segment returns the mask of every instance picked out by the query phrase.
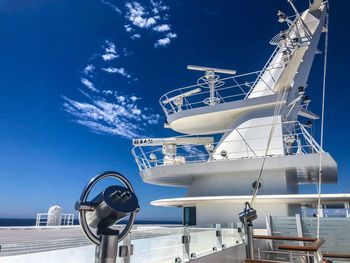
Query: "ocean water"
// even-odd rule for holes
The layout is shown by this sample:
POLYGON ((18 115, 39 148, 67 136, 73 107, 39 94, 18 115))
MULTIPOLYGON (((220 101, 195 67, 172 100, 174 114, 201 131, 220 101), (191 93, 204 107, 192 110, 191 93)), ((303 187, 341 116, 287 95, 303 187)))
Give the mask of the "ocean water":
MULTIPOLYGON (((17 226, 35 226, 36 220, 37 219, 31 218, 0 218, 0 227, 17 226)), ((137 220, 136 219, 135 224, 182 224, 182 222, 178 221, 162 221, 142 220, 137 220)), ((78 225, 79 223, 78 219, 75 219, 74 221, 74 225, 78 225)), ((120 222, 123 223, 123 221, 120 222)))

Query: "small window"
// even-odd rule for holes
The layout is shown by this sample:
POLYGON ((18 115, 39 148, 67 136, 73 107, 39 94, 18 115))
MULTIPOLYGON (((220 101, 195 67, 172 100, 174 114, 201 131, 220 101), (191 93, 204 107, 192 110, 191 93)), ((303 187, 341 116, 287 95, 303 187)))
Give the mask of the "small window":
POLYGON ((192 226, 192 225, 196 225, 196 207, 184 207, 183 210, 183 225, 192 226))

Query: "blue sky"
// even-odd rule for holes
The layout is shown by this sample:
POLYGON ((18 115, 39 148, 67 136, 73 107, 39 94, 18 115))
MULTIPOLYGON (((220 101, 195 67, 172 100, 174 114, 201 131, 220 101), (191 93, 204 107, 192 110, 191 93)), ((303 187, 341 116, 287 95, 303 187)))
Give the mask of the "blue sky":
MULTIPOLYGON (((171 136, 174 132, 162 129, 164 118, 157 100, 162 94, 172 89, 194 83, 199 75, 186 70, 186 64, 203 65, 234 69, 241 73, 262 69, 273 48, 267 42, 284 27, 276 21, 276 11, 280 8, 292 12, 284 0, 264 1, 207 1, 143 1, 133 2, 98 0, 27 0, 0 1, 0 82, 1 86, 0 107, 0 196, 1 204, 0 217, 32 217, 39 212, 45 212, 51 204, 60 204, 66 212, 73 212, 73 206, 86 182, 97 173, 107 170, 116 170, 126 175, 134 185, 141 202, 141 212, 138 219, 180 220, 180 209, 150 207, 149 202, 155 199, 184 196, 184 189, 154 186, 143 183, 131 154, 131 138, 142 136, 171 136)), ((329 61, 326 114, 325 148, 334 156, 339 166, 339 185, 324 186, 324 192, 345 192, 349 189, 348 134, 348 99, 350 92, 347 85, 349 26, 347 11, 350 5, 344 1, 331 1, 329 61)), ((317 56, 309 81, 308 92, 312 99, 311 110, 320 113, 322 74, 322 56, 317 56)), ((315 186, 303 187, 303 191, 311 193, 316 191, 315 186)), ((297 5, 302 9, 309 1, 297 1, 297 5)), ((315 136, 318 137, 319 122, 315 126, 315 136)))

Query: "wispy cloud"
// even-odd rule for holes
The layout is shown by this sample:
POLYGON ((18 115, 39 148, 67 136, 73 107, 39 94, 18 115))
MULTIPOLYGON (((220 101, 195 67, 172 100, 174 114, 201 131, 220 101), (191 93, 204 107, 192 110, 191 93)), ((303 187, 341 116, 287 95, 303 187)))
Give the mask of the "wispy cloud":
POLYGON ((125 30, 128 32, 133 32, 134 30, 131 26, 130 24, 125 24, 127 25, 124 25, 125 30))
POLYGON ((143 124, 158 124, 160 116, 151 112, 149 109, 141 109, 136 102, 138 98, 134 96, 120 95, 113 91, 105 92, 110 97, 104 99, 100 98, 90 98, 91 101, 87 102, 79 102, 63 96, 64 101, 63 106, 65 111, 75 117, 74 121, 89 128, 93 131, 97 133, 112 135, 117 135, 125 138, 130 139, 143 135, 143 124))
POLYGON ((94 92, 98 92, 99 90, 95 88, 94 84, 89 80, 85 78, 82 77, 81 79, 81 83, 90 90, 94 92))
POLYGON ((138 33, 134 34, 130 37, 133 41, 134 40, 142 37, 141 36, 139 33, 138 33))
POLYGON ((170 44, 172 38, 176 38, 177 36, 177 34, 175 33, 170 33, 172 32, 168 33, 167 33, 165 38, 158 39, 155 43, 154 45, 157 49, 157 47, 166 46, 170 44))
POLYGON ((123 50, 123 56, 129 56, 133 54, 133 52, 128 50, 128 49, 124 47, 123 50))
POLYGON ((169 10, 169 7, 165 5, 162 1, 156 1, 152 0, 150 1, 153 7, 152 11, 156 14, 161 13, 159 12, 163 11, 169 10))
POLYGON ((171 41, 170 38, 166 37, 167 38, 158 39, 154 45, 155 47, 166 46, 166 45, 170 44, 171 41))
POLYGON ((115 5, 106 0, 101 0, 102 3, 110 7, 115 11, 120 14, 122 14, 122 11, 115 5))
POLYGON ((150 16, 149 15, 149 14, 141 4, 135 1, 133 2, 127 2, 125 6, 126 6, 127 10, 126 16, 127 20, 133 24, 135 26, 141 28, 148 28, 157 23, 156 21, 156 17, 150 16))
POLYGON ((123 76, 123 77, 130 78, 131 78, 131 76, 123 67, 119 68, 107 67, 109 68, 101 68, 101 70, 102 70, 109 73, 117 73, 123 76))
POLYGON ((158 39, 154 44, 155 47, 164 46, 171 44, 171 39, 177 37, 176 33, 171 32, 171 24, 168 23, 169 19, 169 15, 167 11, 171 9, 161 1, 155 1, 151 0, 148 5, 146 4, 142 5, 142 4, 136 1, 130 2, 126 2, 125 6, 126 10, 125 16, 127 23, 123 26, 127 32, 133 34, 129 37, 134 40, 140 38, 141 36, 137 29, 150 30, 154 32, 158 33, 158 39), (168 34, 172 34, 169 37, 168 34))
POLYGON ((87 65, 84 69, 83 72, 85 75, 89 75, 91 73, 95 70, 95 66, 91 64, 87 65))
POLYGON ((208 154, 204 152, 199 149, 200 146, 196 145, 184 145, 180 147, 188 156, 186 156, 186 158, 196 160, 203 160, 207 159, 208 155, 208 154))
POLYGON ((107 40, 106 39, 104 49, 105 47, 105 52, 102 56, 103 60, 105 61, 109 61, 119 57, 119 55, 117 53, 115 44, 112 42, 107 40))
POLYGON ((172 32, 169 33, 168 34, 167 32, 166 37, 171 38, 176 38, 177 36, 177 34, 172 32))
POLYGON ((160 32, 165 32, 170 30, 171 29, 169 25, 167 24, 162 24, 160 25, 156 26, 152 29, 155 31, 160 32))
MULTIPOLYGON (((88 64, 81 72, 80 81, 85 88, 79 89, 81 97, 78 99, 74 99, 63 96, 63 109, 72 117, 74 122, 87 127, 95 133, 111 135, 116 135, 125 138, 130 139, 141 136, 145 136, 145 128, 149 125, 156 125, 159 123, 160 115, 154 112, 152 108, 142 107, 142 99, 132 93, 127 94, 107 87, 104 81, 105 76, 98 76, 102 71, 111 74, 118 74, 125 78, 120 80, 120 85, 127 85, 131 79, 138 80, 123 63, 124 58, 133 54, 133 50, 129 50, 118 45, 120 44, 109 38, 100 45, 101 50, 91 57, 88 64)), ((170 23, 169 7, 161 1, 147 0, 150 2, 145 2, 129 1, 122 5, 115 1, 109 0, 101 0, 102 3, 108 6, 119 14, 123 14, 125 21, 120 28, 126 31, 130 39, 136 40, 142 37, 149 37, 154 43, 154 47, 163 47, 168 46, 177 35, 174 31, 173 27, 170 23)))

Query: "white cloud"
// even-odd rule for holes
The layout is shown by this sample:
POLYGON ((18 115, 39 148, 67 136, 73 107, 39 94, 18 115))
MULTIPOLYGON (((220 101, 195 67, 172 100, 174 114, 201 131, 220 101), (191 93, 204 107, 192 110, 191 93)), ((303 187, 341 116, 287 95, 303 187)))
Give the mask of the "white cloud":
POLYGON ((118 57, 117 56, 113 54, 105 54, 103 55, 102 56, 103 60, 105 61, 109 61, 114 59, 118 57))
POLYGON ((133 52, 128 50, 128 49, 124 47, 123 50, 123 56, 129 56, 133 54, 133 52))
POLYGON ((132 40, 133 40, 141 38, 141 35, 138 33, 135 34, 130 37, 132 40))
POLYGON ((127 25, 124 25, 125 30, 128 32, 131 32, 135 30, 130 26, 132 25, 129 24, 125 24, 127 25))
POLYGON ((83 73, 87 75, 90 73, 91 73, 95 70, 95 66, 91 64, 88 65, 84 68, 83 73))
POLYGON ((127 2, 125 6, 127 7, 126 19, 131 22, 134 26, 141 28, 148 28, 157 23, 156 18, 149 15, 149 14, 141 4, 135 1, 133 2, 127 2))
POLYGON ((99 90, 95 88, 94 84, 89 80, 85 78, 82 77, 81 80, 82 84, 84 85, 90 90, 94 92, 98 92, 99 90))
POLYGON ((146 123, 151 124, 157 124, 159 121, 160 115, 151 113, 150 111, 142 111, 131 97, 135 96, 119 95, 115 95, 115 101, 112 102, 105 99, 98 98, 94 99, 90 102, 79 102, 63 96, 64 101, 63 106, 65 111, 75 117, 74 121, 89 128, 93 131, 97 133, 112 135, 116 135, 130 139, 141 136, 143 132, 142 124, 146 123))
POLYGON ((122 11, 116 6, 112 4, 108 1, 104 0, 101 0, 102 3, 110 7, 115 11, 120 14, 122 14, 122 11))
POLYGON ((152 29, 155 31, 160 32, 165 32, 170 30, 171 29, 169 25, 167 24, 162 24, 160 25, 156 26, 152 29))
POLYGON ((177 34, 172 32, 170 32, 166 34, 166 37, 171 38, 176 38, 177 36, 177 34))
POLYGON ((109 95, 113 94, 113 91, 109 90, 102 90, 101 93, 105 95, 109 95))
POLYGON ((166 37, 162 38, 157 40, 154 45, 156 48, 162 46, 164 47, 165 46, 169 45, 171 43, 171 39, 177 37, 177 34, 172 32, 170 32, 166 34, 166 37))
POLYGON ((165 11, 169 9, 169 7, 162 3, 164 2, 160 1, 156 1, 152 0, 150 1, 153 7, 152 12, 153 10, 153 13, 157 14, 162 11, 165 11))
POLYGON ((169 44, 170 44, 171 41, 170 38, 166 37, 165 38, 159 39, 158 39, 154 45, 156 47, 165 46, 169 44))
POLYGON ((139 98, 135 96, 131 96, 130 99, 134 102, 139 99, 139 98))
POLYGON ((204 160, 208 158, 208 154, 204 152, 199 149, 200 146, 198 145, 183 145, 179 147, 180 152, 182 150, 189 155, 184 157, 190 161, 195 161, 204 160))
POLYGON ((106 40, 105 43, 105 48, 104 46, 105 52, 102 56, 103 60, 105 61, 109 61, 119 57, 119 55, 117 53, 115 44, 113 42, 106 40))
POLYGON ((140 32, 139 34, 138 29, 146 29, 154 31, 160 34, 160 37, 158 34, 158 39, 154 45, 156 47, 162 46, 166 46, 171 43, 171 39, 177 37, 177 34, 173 32, 170 32, 171 28, 171 24, 168 23, 169 15, 167 12, 170 8, 161 1, 151 0, 149 5, 143 5, 136 1, 128 2, 125 3, 126 11, 125 17, 127 21, 123 28, 128 32, 133 34, 129 37, 133 40, 141 37, 140 32))
POLYGON ((107 67, 109 68, 101 68, 101 70, 102 70, 109 73, 117 73, 123 76, 123 77, 130 78, 131 78, 131 76, 123 67, 119 68, 107 67))

